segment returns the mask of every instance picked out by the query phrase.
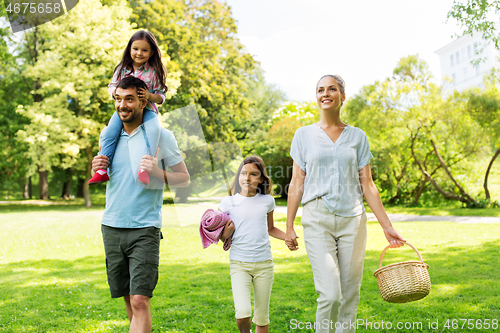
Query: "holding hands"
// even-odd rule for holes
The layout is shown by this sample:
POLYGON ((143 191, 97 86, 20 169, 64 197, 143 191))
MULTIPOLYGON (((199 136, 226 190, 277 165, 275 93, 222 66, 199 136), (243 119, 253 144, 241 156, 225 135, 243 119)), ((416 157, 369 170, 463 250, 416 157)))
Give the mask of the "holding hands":
POLYGON ((298 245, 297 238, 299 238, 296 234, 294 230, 288 230, 286 234, 285 243, 289 249, 290 251, 294 251, 298 249, 298 245))

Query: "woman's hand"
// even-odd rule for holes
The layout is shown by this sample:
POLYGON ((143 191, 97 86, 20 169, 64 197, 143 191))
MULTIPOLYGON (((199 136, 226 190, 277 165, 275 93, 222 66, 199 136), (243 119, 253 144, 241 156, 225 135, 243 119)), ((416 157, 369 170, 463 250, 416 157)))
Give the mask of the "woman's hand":
POLYGON ((137 89, 137 93, 140 100, 141 99, 149 100, 150 96, 150 94, 148 90, 144 88, 141 88, 137 89))
POLYGON ((400 235, 398 231, 397 231, 391 226, 384 229, 384 234, 390 245, 390 248, 397 248, 404 245, 403 243, 407 241, 400 235))
POLYGON ((287 230, 285 241, 285 243, 289 249, 289 250, 294 251, 298 249, 298 244, 297 239, 298 237, 293 229, 291 230, 287 230))

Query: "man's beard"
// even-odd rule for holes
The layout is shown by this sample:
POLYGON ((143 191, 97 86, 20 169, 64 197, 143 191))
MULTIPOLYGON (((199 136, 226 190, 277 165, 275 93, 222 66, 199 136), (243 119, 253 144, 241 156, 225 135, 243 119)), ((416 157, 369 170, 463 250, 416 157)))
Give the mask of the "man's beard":
POLYGON ((128 123, 132 122, 137 118, 138 114, 137 115, 136 113, 134 117, 133 111, 132 109, 126 108, 122 108, 118 110, 117 111, 119 116, 120 116, 120 120, 124 123, 128 123), (129 112, 130 112, 130 116, 133 116, 129 118, 124 120, 120 115, 120 111, 121 113, 122 111, 129 112))

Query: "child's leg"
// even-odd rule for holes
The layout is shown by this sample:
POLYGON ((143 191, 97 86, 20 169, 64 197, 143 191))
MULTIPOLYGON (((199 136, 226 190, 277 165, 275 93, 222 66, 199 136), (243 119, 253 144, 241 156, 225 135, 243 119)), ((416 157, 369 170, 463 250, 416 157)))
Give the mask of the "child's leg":
POLYGON ((123 124, 116 111, 112 116, 105 131, 103 133, 103 142, 101 150, 101 155, 107 156, 109 160, 109 165, 111 165, 115 152, 117 142, 123 127, 123 124))
MULTIPOLYGON (((100 154, 108 157, 109 161, 109 165, 111 165, 115 153, 116 145, 122 129, 123 128, 123 124, 116 111, 111 118, 106 129, 102 134, 102 146, 100 154)), ((106 170, 102 169, 97 171, 92 178, 88 181, 89 185, 99 184, 108 181, 109 177, 106 170)))
POLYGON ((256 332, 259 333, 269 333, 269 308, 270 298, 274 276, 274 265, 271 259, 266 261, 256 263, 255 271, 253 280, 254 290, 254 315, 253 322, 257 325, 256 332))
POLYGON ((234 302, 235 306, 235 317, 237 322, 238 328, 241 333, 250 333, 251 321, 250 322, 251 312, 251 297, 252 277, 249 272, 253 269, 254 263, 249 263, 231 260, 230 265, 231 282, 234 302))
POLYGON ((152 156, 155 156, 158 146, 160 138, 161 124, 158 115, 153 111, 148 109, 144 109, 143 120, 149 145, 150 146, 145 148, 151 150, 148 154, 152 156))
MULTIPOLYGON (((145 154, 155 157, 158 146, 160 138, 160 133, 161 127, 159 119, 157 115, 154 111, 148 109, 144 109, 143 119, 144 131, 144 136, 146 143, 145 154)), ((149 184, 149 175, 146 171, 140 170, 139 173, 139 179, 142 183, 149 184)))

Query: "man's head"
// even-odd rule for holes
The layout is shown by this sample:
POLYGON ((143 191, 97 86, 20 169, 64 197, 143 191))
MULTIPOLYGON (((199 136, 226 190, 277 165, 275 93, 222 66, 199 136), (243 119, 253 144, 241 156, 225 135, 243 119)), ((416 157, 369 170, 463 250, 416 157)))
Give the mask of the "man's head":
POLYGON ((119 116, 123 123, 135 127, 139 126, 142 122, 143 110, 147 103, 147 100, 140 100, 137 93, 137 89, 143 88, 147 90, 147 86, 144 81, 132 76, 122 78, 118 84, 114 94, 115 98, 115 108, 119 116))

